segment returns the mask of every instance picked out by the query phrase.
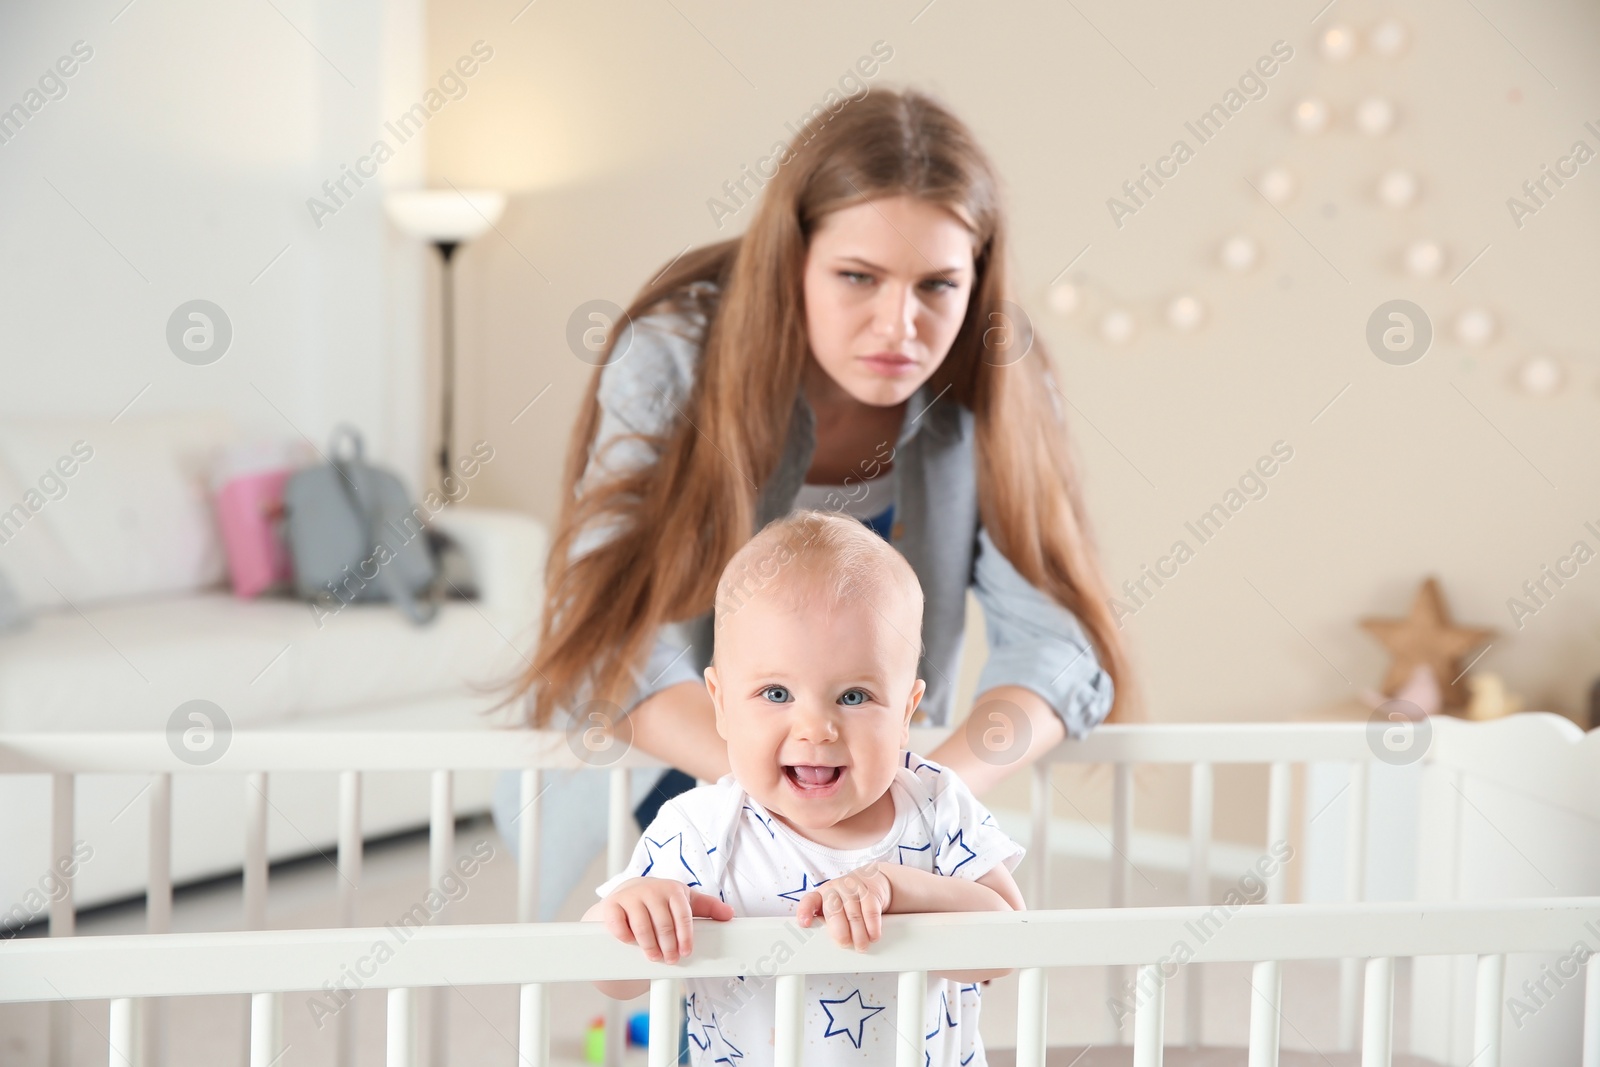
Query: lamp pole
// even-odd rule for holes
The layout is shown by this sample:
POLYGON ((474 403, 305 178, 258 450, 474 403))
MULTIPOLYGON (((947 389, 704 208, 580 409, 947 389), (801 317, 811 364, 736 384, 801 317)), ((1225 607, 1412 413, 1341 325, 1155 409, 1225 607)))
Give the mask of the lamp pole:
POLYGON ((442 332, 440 445, 437 457, 441 482, 440 489, 448 495, 445 482, 451 471, 451 446, 453 435, 453 418, 455 379, 455 349, 453 295, 453 256, 459 242, 451 240, 439 240, 434 243, 441 257, 442 332))

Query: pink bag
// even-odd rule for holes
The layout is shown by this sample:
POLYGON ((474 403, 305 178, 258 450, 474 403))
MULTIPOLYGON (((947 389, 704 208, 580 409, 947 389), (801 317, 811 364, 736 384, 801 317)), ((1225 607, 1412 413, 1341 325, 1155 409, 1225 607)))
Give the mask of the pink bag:
POLYGON ((227 482, 216 494, 216 509, 228 560, 233 590, 240 597, 254 597, 276 585, 288 583, 292 577, 291 562, 283 534, 283 489, 292 471, 288 468, 241 475, 227 482))

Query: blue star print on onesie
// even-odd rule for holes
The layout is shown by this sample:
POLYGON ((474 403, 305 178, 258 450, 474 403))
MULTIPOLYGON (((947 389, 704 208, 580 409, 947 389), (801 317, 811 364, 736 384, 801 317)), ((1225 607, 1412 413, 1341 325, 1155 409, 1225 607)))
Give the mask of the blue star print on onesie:
MULTIPOLYGON (((648 862, 639 876, 670 877, 692 887, 703 885, 683 856, 682 837, 684 836, 680 833, 664 841, 655 841, 646 834, 642 843, 647 850, 648 862), (683 877, 674 869, 670 874, 665 870, 657 870, 657 861, 665 854, 670 855, 668 847, 676 844, 676 858, 687 877, 683 877)), ((669 857, 668 866, 672 865, 669 857)))
POLYGON ((818 1001, 828 1016, 828 1026, 823 1036, 830 1037, 842 1033, 859 1049, 861 1045, 861 1037, 866 1021, 887 1007, 882 1005, 867 1005, 862 1000, 861 990, 857 988, 847 999, 835 1000, 822 999, 818 1001))
MULTIPOLYGON (((881 841, 862 849, 833 849, 805 838, 743 790, 732 775, 668 799, 639 841, 626 868, 596 889, 602 898, 628 877, 665 877, 727 901, 737 917, 793 917, 798 902, 820 885, 874 862, 899 863, 942 876, 977 880, 1001 865, 1014 870, 1026 851, 999 828, 991 814, 955 773, 914 753, 903 751, 890 790, 895 806, 895 824, 881 841)), ((808 929, 789 922, 768 956, 754 961, 740 976, 686 980, 690 1061, 697 1067, 743 1067, 771 1060, 774 1029, 775 970, 811 937, 829 937, 824 923, 814 921, 808 929)), ((812 1067, 880 1065, 894 1060, 898 1040, 898 974, 862 972, 806 976, 802 1018, 803 1062, 812 1067)), ((982 987, 929 975, 924 1010, 924 1061, 927 1067, 987 1067, 978 1027, 982 987)))

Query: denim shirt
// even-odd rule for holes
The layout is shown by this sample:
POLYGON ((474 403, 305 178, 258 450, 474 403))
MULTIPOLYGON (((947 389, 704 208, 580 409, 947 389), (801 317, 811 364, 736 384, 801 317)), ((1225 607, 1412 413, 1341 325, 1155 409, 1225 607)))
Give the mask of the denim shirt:
MULTIPOLYGON (((925 597, 919 676, 927 684, 914 724, 950 727, 961 658, 969 586, 982 609, 990 649, 975 692, 1003 685, 1020 685, 1038 694, 1061 716, 1069 737, 1081 737, 1107 716, 1114 689, 1076 615, 1027 582, 1000 552, 980 522, 974 458, 975 419, 971 409, 937 396, 926 382, 910 397, 892 455, 897 476, 890 542, 911 564, 925 597)), ((594 446, 577 491, 619 472, 658 461, 659 455, 643 441, 615 437, 633 432, 667 436, 682 418, 697 371, 707 312, 718 291, 711 282, 695 282, 690 289, 700 300, 695 311, 644 316, 623 325, 599 385, 600 416, 594 446)), ((625 706, 628 710, 657 691, 686 680, 701 682, 713 649, 713 612, 663 626, 625 706)), ((784 453, 758 498, 756 529, 789 513, 810 466, 815 444, 813 412, 802 391, 796 398, 784 453)), ((605 529, 590 529, 575 539, 572 557, 579 558, 606 537, 605 529)))

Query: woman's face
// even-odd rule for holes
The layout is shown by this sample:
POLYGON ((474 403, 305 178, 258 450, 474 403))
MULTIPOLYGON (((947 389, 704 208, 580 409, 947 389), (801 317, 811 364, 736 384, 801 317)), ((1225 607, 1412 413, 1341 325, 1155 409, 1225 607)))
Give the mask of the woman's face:
POLYGON ((863 202, 827 215, 813 234, 808 249, 803 282, 811 355, 832 380, 857 401, 889 407, 907 399, 942 363, 964 319, 974 279, 972 235, 950 208, 906 195, 863 202))

